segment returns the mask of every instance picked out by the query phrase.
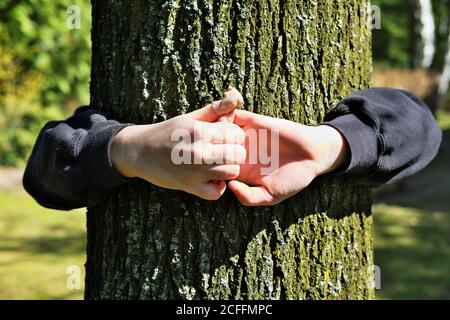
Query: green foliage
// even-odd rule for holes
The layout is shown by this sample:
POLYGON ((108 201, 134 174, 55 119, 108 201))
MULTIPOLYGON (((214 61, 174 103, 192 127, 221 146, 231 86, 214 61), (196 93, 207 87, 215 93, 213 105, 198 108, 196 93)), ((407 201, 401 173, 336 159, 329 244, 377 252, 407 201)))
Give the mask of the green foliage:
POLYGON ((17 165, 23 163, 33 144, 39 130, 46 121, 66 116, 75 105, 88 103, 89 95, 90 60, 90 30, 91 22, 89 0, 61 0, 57 1, 35 0, 2 0, 0 4, 0 125, 2 132, 0 139, 0 165, 17 165), (67 25, 69 14, 67 10, 70 5, 79 5, 81 16, 81 29, 70 29, 67 25))
POLYGON ((0 128, 2 128, 2 133, 0 136, 0 164, 9 165, 20 164, 26 156, 34 142, 36 134, 44 122, 54 117, 61 117, 61 111, 54 107, 41 108, 38 100, 40 88, 43 77, 38 72, 30 70, 25 71, 23 66, 18 65, 14 60, 14 53, 7 49, 0 49, 0 128))
POLYGON ((375 62, 379 65, 386 66, 393 66, 403 68, 407 68, 412 65, 413 49, 412 43, 413 33, 411 29, 413 16, 413 11, 411 1, 399 0, 373 0, 372 4, 381 7, 381 29, 373 31, 373 54, 375 62))
POLYGON ((16 61, 30 70, 37 71, 45 77, 42 86, 42 101, 44 105, 53 104, 58 104, 65 101, 69 98, 79 98, 87 100, 90 71, 90 29, 91 24, 90 5, 89 0, 60 0, 56 1, 40 0, 28 0, 24 1, 8 0, 2 0, 0 7, 0 34, 8 34, 9 38, 4 45, 9 49, 13 49, 16 61), (67 8, 72 5, 79 5, 81 12, 81 28, 70 30, 66 24, 68 17, 67 8))

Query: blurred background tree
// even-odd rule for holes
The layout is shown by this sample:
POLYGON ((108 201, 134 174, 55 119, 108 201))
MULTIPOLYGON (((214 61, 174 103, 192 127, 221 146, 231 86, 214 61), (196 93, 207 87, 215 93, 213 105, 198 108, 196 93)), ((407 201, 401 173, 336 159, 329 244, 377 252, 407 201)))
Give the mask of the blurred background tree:
POLYGON ((382 67, 386 68, 390 67, 407 68, 412 67, 412 50, 413 34, 410 29, 412 22, 412 1, 398 0, 373 0, 372 4, 381 7, 381 29, 373 31, 373 52, 374 62, 377 67, 382 67))
POLYGON ((381 29, 373 31, 373 54, 375 66, 374 86, 388 86, 404 88, 418 94, 430 107, 434 112, 438 107, 449 108, 450 102, 450 97, 448 93, 448 84, 450 80, 450 0, 373 0, 372 4, 380 7, 382 15, 381 29))
POLYGON ((382 15, 382 28, 373 32, 373 51, 374 61, 378 67, 393 67, 406 69, 423 67, 441 71, 444 65, 445 56, 448 51, 448 38, 450 27, 450 0, 373 0, 372 4, 380 7, 382 15), (431 63, 424 61, 424 50, 426 45, 430 45, 431 63), (432 31, 431 35, 428 33, 432 31))

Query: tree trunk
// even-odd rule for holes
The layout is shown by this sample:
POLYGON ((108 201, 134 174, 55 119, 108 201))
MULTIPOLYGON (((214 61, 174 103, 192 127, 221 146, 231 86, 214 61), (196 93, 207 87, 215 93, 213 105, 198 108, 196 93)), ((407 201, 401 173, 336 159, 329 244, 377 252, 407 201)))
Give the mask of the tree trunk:
MULTIPOLYGON (((199 0, 175 0, 97 1, 93 0, 93 18, 92 105, 118 120, 135 123, 153 123, 199 108, 219 97, 229 85, 235 85, 244 95, 247 109, 262 114, 284 118, 310 125, 319 124, 327 112, 348 93, 369 86, 371 67, 370 32, 367 22, 368 1, 246 0, 239 1, 199 0)), ((143 182, 131 183, 119 189, 101 204, 88 210, 88 253, 85 297, 89 299, 361 299, 374 297, 371 287, 373 257, 372 236, 371 197, 369 188, 353 185, 343 177, 323 177, 315 181, 306 191, 275 207, 243 208, 229 192, 218 202, 202 201, 184 193, 164 190, 143 182)))
POLYGON ((418 42, 419 50, 416 64, 417 66, 425 69, 429 69, 432 65, 436 50, 435 45, 435 23, 434 19, 432 1, 430 0, 416 0, 417 11, 416 14, 416 22, 418 30, 418 42))

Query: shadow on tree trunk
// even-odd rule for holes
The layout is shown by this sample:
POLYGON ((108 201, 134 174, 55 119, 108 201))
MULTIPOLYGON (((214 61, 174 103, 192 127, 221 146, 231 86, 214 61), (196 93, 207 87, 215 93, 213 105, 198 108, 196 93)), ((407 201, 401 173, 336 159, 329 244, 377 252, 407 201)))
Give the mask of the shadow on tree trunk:
POLYGON ((157 299, 174 298, 268 299, 273 298, 281 299, 351 297, 354 292, 368 290, 367 274, 372 262, 372 256, 364 256, 373 249, 370 229, 371 217, 365 214, 371 202, 369 195, 361 202, 361 196, 368 193, 366 188, 352 186, 344 196, 338 186, 349 183, 342 178, 321 178, 299 195, 278 206, 250 209, 239 206, 231 194, 227 194, 217 203, 198 200, 184 193, 162 190, 143 182, 127 186, 102 206, 91 210, 88 215, 89 258, 86 296, 90 298, 111 297, 121 297, 157 299), (103 288, 103 292, 94 292, 92 288, 103 288))

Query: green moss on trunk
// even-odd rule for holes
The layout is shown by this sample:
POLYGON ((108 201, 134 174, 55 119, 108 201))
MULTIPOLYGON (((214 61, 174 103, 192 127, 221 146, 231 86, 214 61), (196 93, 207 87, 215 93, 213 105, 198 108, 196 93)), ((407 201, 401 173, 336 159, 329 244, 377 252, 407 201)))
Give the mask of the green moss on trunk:
MULTIPOLYGON (((370 33, 366 24, 367 14, 365 1, 254 0, 232 1, 204 0, 149 0, 102 2, 93 0, 93 55, 91 91, 93 105, 113 117, 125 122, 150 123, 163 120, 202 106, 220 97, 228 85, 234 85, 243 92, 248 110, 313 125, 320 123, 324 116, 339 100, 350 92, 368 86, 371 72, 370 33)), ((342 177, 323 177, 314 182, 306 191, 275 207, 269 208, 243 208, 229 193, 216 203, 202 201, 183 193, 163 190, 142 182, 124 186, 101 204, 88 210, 88 249, 86 298, 149 299, 181 298, 186 299, 310 299, 371 298, 370 281, 372 261, 372 222, 370 214, 371 201, 369 189, 355 186, 342 177)))

